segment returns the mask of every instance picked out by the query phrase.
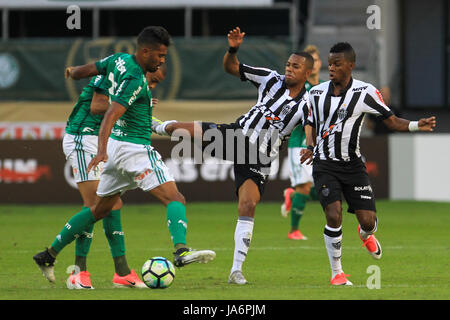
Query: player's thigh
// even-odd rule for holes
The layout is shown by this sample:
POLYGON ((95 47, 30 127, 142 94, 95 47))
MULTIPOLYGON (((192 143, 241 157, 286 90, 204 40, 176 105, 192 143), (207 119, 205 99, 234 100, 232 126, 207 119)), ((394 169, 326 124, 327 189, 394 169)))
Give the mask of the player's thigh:
POLYGON ((113 210, 120 210, 123 206, 123 202, 121 198, 119 197, 116 201, 112 209, 113 210))
POLYGON ((300 193, 305 195, 309 195, 310 194, 313 183, 311 182, 306 182, 308 183, 299 184, 295 186, 295 192, 300 193))
POLYGON ((342 186, 339 178, 335 175, 325 171, 318 171, 314 170, 313 172, 314 184, 316 188, 319 201, 325 211, 327 206, 337 201, 342 201, 342 186))
POLYGON ((84 136, 65 134, 63 141, 63 151, 67 159, 71 164, 75 182, 79 183, 87 181, 99 180, 104 163, 100 163, 98 167, 92 170, 88 174, 87 168, 91 159, 97 154, 97 136, 83 135, 84 136))
POLYGON ((267 183, 270 170, 270 166, 266 167, 258 165, 244 164, 234 164, 233 168, 234 172, 235 180, 234 178, 235 186, 235 190, 236 194, 240 199, 240 191, 242 186, 250 180, 254 183, 251 185, 253 190, 253 186, 256 186, 258 193, 258 199, 261 198, 264 193, 265 187, 267 183))
POLYGON ((86 181, 77 183, 78 189, 81 195, 85 207, 90 207, 94 205, 98 200, 98 197, 96 193, 99 182, 99 180, 89 180, 91 181, 86 181))
POLYGON ((238 205, 238 211, 240 216, 248 216, 253 217, 254 215, 255 209, 260 200, 261 197, 259 188, 256 182, 252 179, 246 179, 238 189, 238 198, 239 196, 238 205))
POLYGON ((162 159, 160 155, 154 148, 147 146, 146 152, 137 154, 134 156, 135 160, 135 168, 131 170, 136 186, 146 192, 149 192, 166 204, 171 201, 179 201, 184 203, 184 198, 178 190, 173 175, 162 159))
POLYGON ((128 154, 126 149, 127 145, 124 145, 119 141, 113 139, 109 139, 108 144, 108 160, 105 164, 101 173, 100 180, 97 190, 97 195, 100 197, 109 197, 116 194, 122 194, 127 191, 137 187, 134 181, 132 173, 128 172, 125 167, 124 161, 133 161, 133 153, 128 154))

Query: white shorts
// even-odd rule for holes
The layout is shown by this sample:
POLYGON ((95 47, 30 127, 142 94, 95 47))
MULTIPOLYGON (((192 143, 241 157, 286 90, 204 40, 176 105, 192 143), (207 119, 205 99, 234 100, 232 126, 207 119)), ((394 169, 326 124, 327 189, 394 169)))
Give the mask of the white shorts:
POLYGON ((294 148, 288 148, 289 165, 290 169, 290 173, 291 187, 295 187, 301 184, 304 184, 308 182, 313 182, 312 171, 312 165, 300 164, 300 158, 301 158, 300 154, 302 147, 296 147, 294 148))
POLYGON ((108 159, 103 168, 97 190, 97 195, 101 197, 110 196, 119 193, 123 194, 125 191, 139 188, 145 191, 151 190, 169 181, 175 181, 168 168, 162 160, 158 152, 149 145, 144 145, 120 141, 110 138, 108 142, 108 159))
POLYGON ((76 183, 95 180, 99 180, 103 166, 103 162, 95 169, 87 173, 87 168, 90 161, 97 153, 98 136, 92 135, 73 135, 65 133, 63 140, 63 151, 67 159, 70 163, 72 167, 74 178, 76 183))

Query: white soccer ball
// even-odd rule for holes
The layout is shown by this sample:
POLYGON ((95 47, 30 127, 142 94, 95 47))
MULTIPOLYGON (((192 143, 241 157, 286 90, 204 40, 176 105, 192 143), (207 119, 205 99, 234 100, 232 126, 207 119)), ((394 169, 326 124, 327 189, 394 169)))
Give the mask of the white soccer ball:
POLYGON ((172 283, 175 277, 175 269, 173 265, 170 261, 163 257, 153 257, 145 262, 142 268, 141 272, 142 278, 144 282, 148 287, 153 289, 158 288, 162 289, 169 287, 172 283))

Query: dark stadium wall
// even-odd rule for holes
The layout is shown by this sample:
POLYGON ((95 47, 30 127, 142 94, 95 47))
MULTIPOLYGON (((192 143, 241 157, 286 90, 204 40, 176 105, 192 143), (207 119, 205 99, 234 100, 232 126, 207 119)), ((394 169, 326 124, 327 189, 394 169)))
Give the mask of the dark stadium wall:
MULTIPOLYGON (((62 152, 60 139, 35 140, 13 140, 0 140, 0 148, 2 152, 0 158, 0 203, 23 204, 44 204, 81 203, 81 199, 73 180, 72 169, 66 161, 62 152)), ((185 161, 179 166, 170 158, 172 148, 176 142, 172 142, 167 139, 160 139, 152 142, 174 174, 179 189, 189 202, 202 201, 236 201, 231 164, 216 164, 212 163, 194 164, 190 161, 185 161)), ((379 199, 388 197, 388 165, 387 136, 381 136, 370 138, 361 138, 362 152, 365 156, 367 171, 371 179, 375 194, 379 199)), ((268 183, 262 201, 282 201, 282 190, 290 185, 287 158, 287 150, 285 146, 281 149, 279 168, 268 183)), ((152 203, 157 201, 140 190, 134 190, 126 193, 123 198, 126 203, 152 203)))

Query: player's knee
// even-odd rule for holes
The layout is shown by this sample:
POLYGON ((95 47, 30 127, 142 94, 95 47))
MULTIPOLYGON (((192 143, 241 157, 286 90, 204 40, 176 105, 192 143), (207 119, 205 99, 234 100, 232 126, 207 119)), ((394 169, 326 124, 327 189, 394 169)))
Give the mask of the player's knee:
POLYGON ((177 201, 182 203, 182 204, 186 205, 186 200, 183 194, 179 193, 178 192, 177 198, 178 196, 178 200, 177 201))
POLYGON ((110 210, 102 210, 101 207, 97 206, 93 205, 95 206, 90 207, 91 211, 93 215, 97 221, 102 219, 106 217, 109 214, 110 210))
POLYGON ((121 210, 122 206, 123 206, 123 202, 122 202, 121 198, 119 198, 114 205, 112 209, 113 210, 121 210))
POLYGON ((296 185, 295 191, 298 193, 306 195, 309 195, 311 190, 311 185, 309 184, 302 184, 297 186, 296 185))
POLYGON ((252 216, 253 215, 258 202, 256 200, 250 199, 245 199, 247 200, 243 200, 239 201, 238 210, 240 215, 252 216))
POLYGON ((356 212, 358 220, 358 221, 362 229, 366 231, 370 231, 375 229, 376 225, 376 213, 372 211, 358 211, 356 212))
POLYGON ((325 211, 327 223, 330 227, 339 227, 342 223, 342 207, 339 205, 330 205, 325 208, 325 211))
POLYGON ((179 202, 185 205, 186 205, 186 200, 184 196, 180 192, 176 192, 167 199, 167 204, 174 201, 179 202))

